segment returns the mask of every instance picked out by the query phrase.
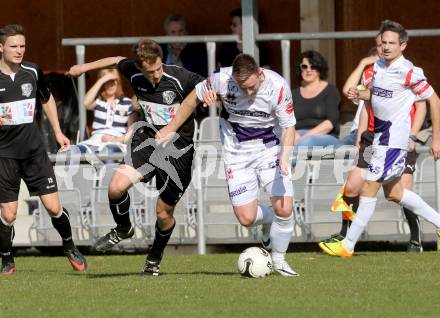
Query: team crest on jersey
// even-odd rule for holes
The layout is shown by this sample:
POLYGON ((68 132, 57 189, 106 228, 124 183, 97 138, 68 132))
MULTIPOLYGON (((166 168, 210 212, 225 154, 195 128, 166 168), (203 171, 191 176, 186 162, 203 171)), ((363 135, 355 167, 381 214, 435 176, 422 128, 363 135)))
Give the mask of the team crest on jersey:
POLYGON ((32 92, 32 88, 33 90, 32 84, 28 83, 26 83, 21 85, 22 95, 26 97, 30 97, 30 96, 32 92))
POLYGON ((171 105, 173 102, 176 96, 176 93, 172 91, 164 91, 162 94, 163 98, 163 102, 169 105, 171 105))

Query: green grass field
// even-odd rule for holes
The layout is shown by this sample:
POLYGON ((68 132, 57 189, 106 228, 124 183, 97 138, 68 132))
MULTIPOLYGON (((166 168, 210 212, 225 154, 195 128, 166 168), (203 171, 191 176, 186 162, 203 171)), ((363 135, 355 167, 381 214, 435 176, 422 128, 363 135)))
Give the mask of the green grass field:
POLYGON ((71 271, 70 266, 63 257, 16 257, 17 271, 13 276, 0 276, 0 317, 207 317, 440 317, 440 254, 433 252, 426 252, 420 255, 394 252, 383 253, 362 253, 350 259, 333 258, 317 253, 288 253, 288 261, 302 276, 298 278, 286 278, 274 275, 261 279, 243 278, 236 271, 237 254, 216 254, 204 256, 186 255, 166 255, 162 263, 162 275, 158 277, 145 277, 139 276, 145 257, 141 255, 88 256, 89 270, 87 274, 78 274, 71 271))

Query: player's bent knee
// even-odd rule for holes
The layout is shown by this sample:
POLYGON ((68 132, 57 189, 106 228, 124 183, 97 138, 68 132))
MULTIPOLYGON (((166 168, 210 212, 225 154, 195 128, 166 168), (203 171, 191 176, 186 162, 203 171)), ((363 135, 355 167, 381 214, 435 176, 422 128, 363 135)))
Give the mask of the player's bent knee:
POLYGON ((401 196, 391 193, 386 195, 385 196, 386 200, 389 201, 390 201, 398 203, 401 201, 401 196))
POLYGON ((251 217, 248 215, 237 215, 237 218, 239 222, 242 226, 249 227, 253 225, 255 221, 255 217, 251 217))
POLYGON ((288 206, 280 208, 274 209, 275 216, 276 215, 280 217, 284 217, 286 218, 291 216, 293 212, 293 210, 292 206, 288 206))
POLYGON ((118 179, 112 179, 109 185, 108 190, 109 197, 112 199, 118 199, 126 192, 122 181, 118 179))
POLYGON ((62 208, 60 204, 59 203, 56 203, 52 204, 47 204, 45 207, 47 211, 50 216, 57 216, 60 212, 62 208))

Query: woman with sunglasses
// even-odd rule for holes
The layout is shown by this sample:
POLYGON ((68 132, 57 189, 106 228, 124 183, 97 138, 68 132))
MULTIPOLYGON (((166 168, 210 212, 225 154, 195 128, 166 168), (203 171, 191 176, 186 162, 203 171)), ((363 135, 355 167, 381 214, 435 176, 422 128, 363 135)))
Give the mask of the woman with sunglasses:
POLYGON ((124 139, 128 129, 134 120, 132 115, 135 115, 135 109, 130 98, 124 96, 119 73, 116 69, 101 69, 98 73, 98 79, 85 95, 84 104, 87 110, 94 111, 93 127, 92 136, 79 145, 81 152, 89 152, 112 153, 125 151, 124 139))
POLYGON ((335 146, 341 144, 338 139, 339 131, 339 104, 341 99, 337 88, 326 81, 328 70, 327 62, 319 52, 311 50, 303 52, 300 56, 296 74, 301 85, 292 91, 293 102, 295 106, 295 115, 297 119, 296 127, 297 133, 294 144, 298 147, 314 147, 335 146))

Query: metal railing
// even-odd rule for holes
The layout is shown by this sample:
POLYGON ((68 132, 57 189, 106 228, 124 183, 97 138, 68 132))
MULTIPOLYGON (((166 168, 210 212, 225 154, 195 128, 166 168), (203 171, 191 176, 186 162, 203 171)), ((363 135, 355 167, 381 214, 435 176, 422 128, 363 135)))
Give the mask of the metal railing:
MULTIPOLYGON (((199 147, 196 147, 195 157, 193 166, 194 172, 192 182, 192 188, 196 191, 197 222, 197 245, 198 253, 202 255, 206 253, 206 241, 204 215, 206 215, 203 189, 205 174, 202 170, 202 160, 216 160, 220 157, 217 152, 209 154, 203 151, 199 151, 199 147)), ((63 153, 61 154, 53 154, 49 155, 50 160, 59 164, 64 162, 69 163, 73 162, 78 163, 81 161, 87 161, 94 165, 104 165, 101 160, 122 160, 123 154, 100 155, 98 154, 69 154, 63 153)), ((293 152, 292 157, 295 158, 308 159, 313 158, 316 160, 330 156, 339 159, 343 159, 348 157, 353 158, 355 147, 345 147, 334 150, 330 147, 314 149, 313 152, 307 151, 293 152)), ((440 212, 440 161, 435 161, 435 181, 436 209, 440 212)), ((417 147, 418 154, 425 154, 430 152, 430 148, 425 146, 417 147)), ((348 171, 338 171, 338 175, 347 172, 348 171)), ((351 169, 351 166, 348 166, 343 169, 351 169)), ((296 175, 297 179, 302 176, 296 175)))
MULTIPOLYGON (((256 41, 280 41, 282 65, 282 75, 290 85, 291 81, 290 48, 290 41, 297 40, 324 40, 347 39, 375 38, 377 31, 345 31, 343 32, 320 32, 298 33, 274 33, 260 34, 256 35, 256 41)), ((237 35, 209 35, 205 36, 195 35, 193 36, 165 36, 149 37, 159 43, 206 43, 208 62, 208 74, 212 73, 215 69, 215 63, 216 43, 240 41, 237 35)), ((138 42, 142 37, 119 37, 115 38, 66 38, 62 40, 62 46, 74 46, 76 54, 76 63, 81 64, 85 63, 86 46, 117 45, 132 45, 138 42)), ((80 141, 84 140, 84 133, 86 125, 86 111, 83 106, 84 97, 86 92, 85 87, 85 76, 83 75, 78 78, 78 96, 79 118, 79 125, 80 141)), ((419 29, 417 30, 408 30, 409 36, 414 37, 429 37, 440 36, 440 29, 419 29)), ((216 113, 215 107, 210 107, 210 115, 215 117, 216 113)))

